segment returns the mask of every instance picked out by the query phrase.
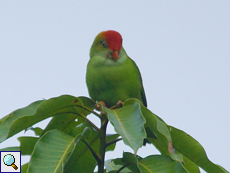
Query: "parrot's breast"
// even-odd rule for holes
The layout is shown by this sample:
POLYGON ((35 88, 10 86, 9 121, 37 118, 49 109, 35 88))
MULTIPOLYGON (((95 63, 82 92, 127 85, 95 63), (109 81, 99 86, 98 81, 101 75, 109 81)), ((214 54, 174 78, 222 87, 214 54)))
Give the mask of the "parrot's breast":
POLYGON ((129 98, 136 98, 142 101, 141 99, 141 95, 140 93, 142 85, 140 79, 139 73, 129 58, 127 58, 127 59, 124 63, 113 65, 115 66, 108 66, 104 65, 100 66, 95 66, 92 59, 91 58, 87 66, 86 81, 90 97, 95 101, 104 101, 107 107, 111 107, 117 104, 118 101, 124 101, 128 99, 129 98))

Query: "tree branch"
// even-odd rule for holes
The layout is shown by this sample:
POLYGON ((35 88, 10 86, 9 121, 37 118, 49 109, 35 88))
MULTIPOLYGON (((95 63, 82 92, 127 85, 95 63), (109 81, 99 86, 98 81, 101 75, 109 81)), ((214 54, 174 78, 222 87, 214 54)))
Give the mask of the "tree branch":
POLYGON ((100 141, 99 156, 100 160, 98 162, 98 173, 104 173, 104 163, 106 148, 106 130, 108 122, 108 119, 106 115, 102 113, 101 116, 101 126, 99 134, 100 132, 100 141))

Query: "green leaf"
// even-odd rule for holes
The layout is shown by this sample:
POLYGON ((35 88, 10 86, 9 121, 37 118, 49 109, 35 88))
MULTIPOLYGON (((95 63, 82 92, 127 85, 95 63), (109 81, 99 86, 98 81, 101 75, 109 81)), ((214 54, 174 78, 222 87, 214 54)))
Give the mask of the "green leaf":
POLYGON ((28 168, 28 163, 27 163, 21 166, 21 173, 26 173, 28 168))
POLYGON ((115 129, 116 132, 121 135, 123 140, 125 144, 131 147, 134 151, 136 153, 139 148, 142 147, 143 143, 143 139, 146 138, 146 133, 144 128, 145 120, 141 113, 140 108, 140 104, 136 102, 134 103, 123 107, 118 109, 112 110, 102 106, 103 111, 105 112, 108 118, 113 125, 115 129))
POLYGON ((116 165, 120 165, 120 167, 113 167, 113 171, 114 170, 123 166, 124 166, 130 170, 131 172, 140 173, 165 173, 163 172, 172 173, 188 173, 188 172, 180 162, 174 160, 170 157, 165 155, 152 155, 145 158, 142 158, 138 156, 136 156, 131 153, 124 152, 123 154, 123 158, 118 158, 111 161, 116 165))
POLYGON ((152 155, 150 156, 149 156, 140 160, 138 163, 139 169, 140 169, 142 173, 188 173, 184 167, 183 167, 181 163, 176 161, 172 159, 168 156, 164 155, 152 155))
POLYGON ((18 139, 20 142, 20 150, 22 155, 31 155, 34 149, 34 147, 39 138, 35 137, 30 137, 26 136, 28 137, 19 137, 18 139))
MULTIPOLYGON (((107 135, 106 137, 106 141, 107 143, 118 138, 120 136, 118 134, 115 134, 111 135, 107 135)), ((107 146, 106 150, 109 151, 111 151, 115 149, 116 143, 114 143, 112 144, 108 146, 107 146)))
MULTIPOLYGON (((81 141, 77 141, 74 151, 71 154, 65 166, 64 171, 66 173, 79 172, 77 173, 93 172, 97 163, 91 152, 84 142, 81 141), (81 165, 81 168, 80 166, 76 167, 76 165, 81 165)), ((90 129, 90 135, 88 136, 83 137, 83 138, 91 147, 95 152, 98 156, 100 143, 100 138, 99 133, 92 128, 89 123, 86 122, 79 125, 75 128, 71 134, 71 135, 75 135, 80 133, 78 132, 82 132, 83 129, 87 127, 90 129)), ((115 134, 113 135, 107 135, 107 141, 115 140, 119 135, 115 134)), ((106 148, 106 151, 109 151, 114 150, 116 144, 114 143, 106 148)))
POLYGON ((184 156, 183 157, 184 164, 183 165, 188 171, 189 172, 196 173, 200 173, 200 171, 199 166, 198 166, 186 157, 184 156))
POLYGON ((138 162, 137 157, 140 159, 143 159, 138 157, 140 156, 135 156, 134 154, 127 152, 123 152, 123 158, 119 158, 113 159, 113 163, 116 165, 120 165, 120 167, 128 168, 131 172, 140 173, 141 173, 139 168, 138 166, 138 162))
POLYGON ((166 124, 154 114, 152 115, 156 117, 155 118, 157 123, 157 129, 160 133, 166 137, 169 142, 172 142, 171 136, 166 124))
MULTIPOLYGON (((121 165, 115 165, 112 159, 105 161, 105 166, 106 170, 110 173, 114 172, 114 173, 122 167, 121 165)), ((130 170, 126 168, 125 168, 119 173, 130 173, 130 170)))
POLYGON ((6 116, 1 119, 0 120, 0 127, 1 125, 9 116, 6 116))
MULTIPOLYGON (((64 172, 66 173, 79 172, 77 173, 93 172, 97 163, 91 152, 84 142, 81 141, 77 141, 74 151, 71 154, 66 164, 65 165, 64 172), (81 167, 76 167, 76 165, 81 165, 81 167)), ((100 138, 99 133, 92 128, 89 123, 85 122, 77 126, 77 127, 69 134, 73 136, 79 134, 84 128, 88 127, 91 131, 90 135, 83 139, 91 146, 91 147, 95 152, 98 156, 98 154, 100 143, 100 138)), ((119 135, 115 134, 113 135, 107 135, 106 138, 107 141, 115 140, 119 135)), ((114 150, 116 143, 115 143, 111 145, 109 145, 106 149, 106 151, 109 151, 114 150)))
POLYGON ((96 103, 92 100, 86 97, 82 96, 79 96, 81 97, 77 97, 81 100, 82 106, 83 104, 85 108, 86 108, 88 109, 83 109, 85 110, 80 113, 84 115, 85 115, 85 116, 91 113, 91 110, 94 110, 95 104, 96 103))
POLYGON ((138 161, 136 157, 136 156, 131 153, 127 152, 124 152, 123 155, 122 161, 126 164, 124 165, 128 165, 127 168, 133 172, 137 173, 141 173, 141 172, 138 166, 138 161))
MULTIPOLYGON (((25 124, 29 124, 25 120, 27 119, 22 117, 28 117, 28 115, 33 115, 38 107, 44 100, 39 100, 41 101, 37 101, 24 108, 20 109, 19 109, 4 117, 3 117, 0 128, 0 142, 1 142, 12 136, 17 133, 29 127, 35 123, 31 123, 31 124, 26 126, 25 124), (25 121, 19 121, 22 119, 25 121)), ((37 119, 35 116, 33 120, 30 121, 34 121, 37 119)), ((40 121, 41 120, 34 122, 36 123, 40 121)))
POLYGON ((67 157, 74 148, 74 143, 75 139, 72 137, 65 134, 64 133, 57 130, 54 130, 47 132, 44 136, 39 139, 35 146, 34 151, 32 154, 28 169, 28 173, 35 173, 48 172, 57 173, 62 172, 63 168, 63 164, 65 163, 67 157))
POLYGON ((17 146, 13 147, 9 147, 1 149, 0 150, 1 151, 20 151, 20 147, 15 147, 17 146))
MULTIPOLYGON (((74 173, 72 172, 82 173, 93 172, 97 163, 91 152, 87 146, 83 141, 80 140, 75 143, 75 148, 72 152, 67 161, 64 168, 64 172, 67 173, 74 173)), ((79 134, 79 132, 82 132, 84 128, 88 127, 91 131, 90 135, 86 138, 84 139, 91 147, 95 152, 96 153, 98 154, 98 151, 100 143, 99 133, 94 130, 89 124, 90 123, 83 123, 79 125, 72 131, 71 135, 79 134)))
POLYGON ((37 101, 24 108, 16 110, 7 116, 0 120, 1 124, 0 129, 0 142, 1 142, 21 131, 30 127, 34 124, 39 122, 47 118, 63 114, 69 114, 73 115, 74 114, 77 118, 77 115, 81 116, 85 116, 90 113, 90 108, 92 108, 93 103, 91 100, 84 97, 80 97, 78 98, 73 96, 67 95, 63 95, 58 97, 49 99, 50 100, 43 100, 37 101))
POLYGON ((164 135, 165 124, 163 123, 158 124, 160 121, 155 114, 154 114, 149 110, 146 107, 142 106, 141 109, 142 113, 146 120, 146 127, 151 130, 151 132, 155 135, 157 139, 149 139, 148 137, 148 140, 154 144, 159 151, 163 154, 169 155, 168 146, 170 141, 167 140, 171 138, 168 135, 167 131, 164 135), (159 130, 160 129, 162 130, 159 130))
MULTIPOLYGON (((154 135, 153 134, 152 136, 150 132, 147 133, 151 135, 150 137, 151 138, 147 138, 150 142, 154 144, 154 145, 161 153, 169 156, 173 159, 178 161, 183 162, 183 156, 180 154, 175 154, 173 150, 173 146, 172 139, 171 135, 166 123, 160 118, 145 107, 142 104, 141 109, 142 113, 146 120, 146 126, 147 130, 150 130, 154 135)), ((129 99, 131 100, 129 101, 135 101, 133 100, 129 99)))
POLYGON ((77 111, 69 114, 61 114, 53 117, 52 119, 46 127, 43 132, 42 135, 46 132, 53 129, 57 129, 67 134, 72 131, 73 128, 84 121, 83 117, 85 117, 92 112, 89 111, 94 109, 94 107, 95 103, 90 99, 86 97, 78 97, 78 102, 76 106, 83 106, 84 108, 84 109, 77 107, 77 111), (81 118, 80 116, 79 118, 79 114, 82 116, 81 118), (77 123, 75 120, 77 117, 77 123))
POLYGON ((34 127, 36 128, 34 128, 32 127, 28 129, 33 131, 34 131, 34 132, 36 136, 40 136, 43 132, 43 129, 38 127, 34 127))
POLYGON ((78 117, 78 115, 74 114, 59 114, 61 115, 54 116, 48 124, 41 135, 42 135, 48 131, 50 130, 57 129, 60 131, 61 131, 68 134, 69 133, 73 130, 72 129, 76 127, 79 123, 83 122, 83 118, 82 117, 78 117), (79 122, 76 122, 75 119, 78 118, 79 122))
MULTIPOLYGON (((186 133, 182 131, 171 126, 168 126, 172 136, 174 147, 175 149, 185 156, 190 160, 203 169, 207 172, 212 173, 222 173, 229 172, 220 167, 220 166, 213 163, 208 159, 204 149, 203 148, 196 140, 186 133)), ((186 161, 185 164, 186 166, 186 161)))

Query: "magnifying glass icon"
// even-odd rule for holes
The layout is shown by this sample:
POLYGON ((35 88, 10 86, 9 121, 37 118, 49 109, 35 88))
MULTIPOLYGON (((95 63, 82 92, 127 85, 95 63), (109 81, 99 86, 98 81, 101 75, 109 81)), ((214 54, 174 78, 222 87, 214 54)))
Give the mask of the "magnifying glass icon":
POLYGON ((8 154, 4 156, 3 160, 4 164, 8 166, 12 166, 16 171, 18 168, 14 163, 15 163, 15 159, 13 155, 9 154, 8 154))

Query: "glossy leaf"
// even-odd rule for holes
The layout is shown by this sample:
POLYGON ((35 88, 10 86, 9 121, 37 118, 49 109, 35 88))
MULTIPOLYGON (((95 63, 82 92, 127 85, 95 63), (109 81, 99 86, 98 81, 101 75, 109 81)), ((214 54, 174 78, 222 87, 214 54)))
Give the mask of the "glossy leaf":
POLYGON ((0 151, 20 151, 20 147, 14 146, 16 147, 9 147, 0 149, 0 151))
MULTIPOLYGON (((169 156, 174 160, 181 162, 183 161, 183 156, 180 154, 175 154, 173 150, 173 145, 171 135, 166 123, 160 118, 145 107, 141 104, 141 111, 146 121, 145 127, 152 132, 154 137, 150 136, 150 138, 147 138, 150 142, 154 144, 157 149, 163 154, 165 154, 169 156)), ((134 102, 139 102, 139 100, 135 99, 130 99, 126 101, 126 104, 130 104, 134 102)), ((152 133, 147 133, 150 134, 152 133)))
POLYGON ((48 132, 38 141, 32 154, 28 169, 28 173, 32 173, 49 172, 55 173, 62 172, 63 168, 63 162, 64 164, 66 158, 70 152, 74 149, 74 138, 63 133, 57 130, 53 130, 48 132))
POLYGON ((61 131, 68 134, 68 133, 72 131, 72 129, 78 125, 79 123, 83 122, 83 118, 78 116, 77 114, 60 114, 55 116, 54 116, 43 131, 44 132, 40 135, 42 135, 48 131, 50 130, 57 129, 60 131, 61 131), (76 123, 75 119, 78 118, 76 123))
POLYGON ((18 139, 20 143, 20 150, 22 155, 31 155, 34 149, 34 147, 39 138, 35 137, 19 137, 18 139))
POLYGON ((150 156, 149 156, 140 160, 138 163, 139 169, 140 169, 142 173, 188 173, 188 171, 183 167, 181 163, 176 161, 172 159, 168 156, 164 155, 152 155, 150 156))
MULTIPOLYGON (((64 172, 66 173, 79 172, 77 173, 93 172, 93 169, 94 171, 96 165, 96 161, 88 147, 83 141, 79 140, 75 143, 75 148, 71 153, 67 161, 66 162, 64 169, 64 172)), ((89 127, 91 131, 91 132, 87 139, 84 139, 98 155, 99 143, 100 145, 99 137, 99 133, 92 129, 88 123, 83 123, 76 127, 70 135, 72 136, 81 132, 87 127, 89 127)))
POLYGON ((112 161, 115 165, 121 167, 119 168, 123 168, 122 171, 125 168, 132 172, 138 173, 142 173, 141 172, 138 166, 138 161, 135 155, 131 153, 125 152, 124 151, 123 156, 122 158, 117 158, 112 160, 112 161))
MULTIPOLYGON (((106 141, 107 143, 114 140, 118 138, 120 136, 117 134, 110 134, 112 135, 107 135, 106 137, 106 141)), ((116 143, 114 143, 112 144, 108 146, 107 146, 106 150, 109 151, 111 151, 115 149, 116 143)))
POLYGON ((29 130, 32 130, 35 134, 36 136, 40 136, 43 132, 43 129, 38 127, 33 128, 34 127, 29 128, 29 130))
POLYGON ((184 155, 183 158, 183 164, 184 162, 183 166, 188 170, 188 172, 196 173, 200 173, 200 171, 199 166, 198 166, 186 157, 184 155))
POLYGON ((206 171, 210 173, 223 173, 228 172, 221 167, 220 166, 213 163, 208 159, 204 149, 203 148, 196 140, 186 133, 182 131, 171 126, 169 126, 170 131, 172 136, 174 147, 175 149, 185 156, 190 160, 200 167, 206 171))
MULTIPOLYGON (((115 165, 112 159, 105 161, 105 167, 107 171, 107 172, 112 173, 114 173, 122 167, 122 165, 115 165)), ((119 173, 130 173, 130 170, 126 168, 125 168, 119 173)))
POLYGON ((28 165, 28 163, 27 163, 21 166, 21 173, 27 173, 28 165))
POLYGON ((45 135, 40 138, 36 144, 33 152, 31 158, 28 169, 28 173, 44 172, 48 172, 57 173, 62 172, 65 164, 66 160, 74 149, 75 148, 74 143, 80 139, 85 133, 88 135, 90 130, 86 128, 85 128, 83 132, 79 135, 74 138, 64 133, 57 130, 48 131, 45 135))
POLYGON ((140 104, 135 102, 135 103, 123 107, 118 109, 111 110, 107 108, 102 106, 103 111, 105 112, 108 118, 113 125, 116 132, 121 135, 123 140, 125 144, 131 147, 134 151, 136 153, 139 148, 142 147, 144 138, 146 138, 146 133, 144 128, 145 120, 140 110, 140 104))
POLYGON ((0 132, 0 142, 1 142, 21 131, 42 120, 43 119, 37 119, 37 117, 33 117, 35 118, 30 120, 28 115, 33 115, 38 107, 44 100, 40 100, 33 103, 24 108, 19 109, 4 117, 0 120, 1 121, 0 132), (29 122, 27 121, 25 120, 29 120, 29 121, 29 122), (24 121, 21 121, 22 120, 24 121))
POLYGON ((88 106, 90 105, 91 109, 94 102, 89 99, 84 97, 80 97, 78 98, 73 96, 67 95, 62 95, 62 96, 54 98, 52 98, 48 100, 43 100, 37 101, 24 108, 16 110, 2 119, 0 120, 1 124, 0 129, 0 142, 1 142, 21 131, 30 127, 34 124, 39 122, 45 119, 50 117, 55 116, 62 114, 74 114, 77 118, 77 114, 78 115, 84 116, 90 113, 88 106), (83 102, 87 105, 87 106, 84 106, 83 102), (80 100, 82 99, 83 101, 80 100))
POLYGON ((144 118, 145 116, 146 121, 146 125, 152 132, 157 138, 155 142, 158 144, 157 147, 161 153, 169 155, 168 146, 170 141, 167 140, 170 139, 171 141, 171 138, 167 132, 165 135, 163 130, 160 131, 159 129, 165 129, 165 127, 161 127, 161 126, 165 126, 167 127, 164 123, 158 124, 158 123, 157 119, 156 115, 151 112, 151 111, 146 108, 142 106, 142 110, 141 108, 144 118))
MULTIPOLYGON (((76 143, 75 144, 75 148, 68 159, 65 165, 64 172, 66 173, 79 172, 77 173, 93 172, 97 163, 91 152, 84 142, 80 140, 76 143), (75 166, 77 165, 82 165, 80 166, 75 166)), ((78 134, 86 127, 90 128, 91 132, 89 136, 88 137, 84 139, 91 147, 95 152, 97 154, 99 153, 100 139, 99 133, 92 128, 89 123, 84 123, 79 125, 74 129, 70 135, 72 136, 78 134)), ((115 140, 119 135, 115 134, 113 135, 108 135, 107 137, 107 141, 115 140)), ((106 151, 109 151, 114 150, 116 143, 113 144, 107 147, 106 151)))

